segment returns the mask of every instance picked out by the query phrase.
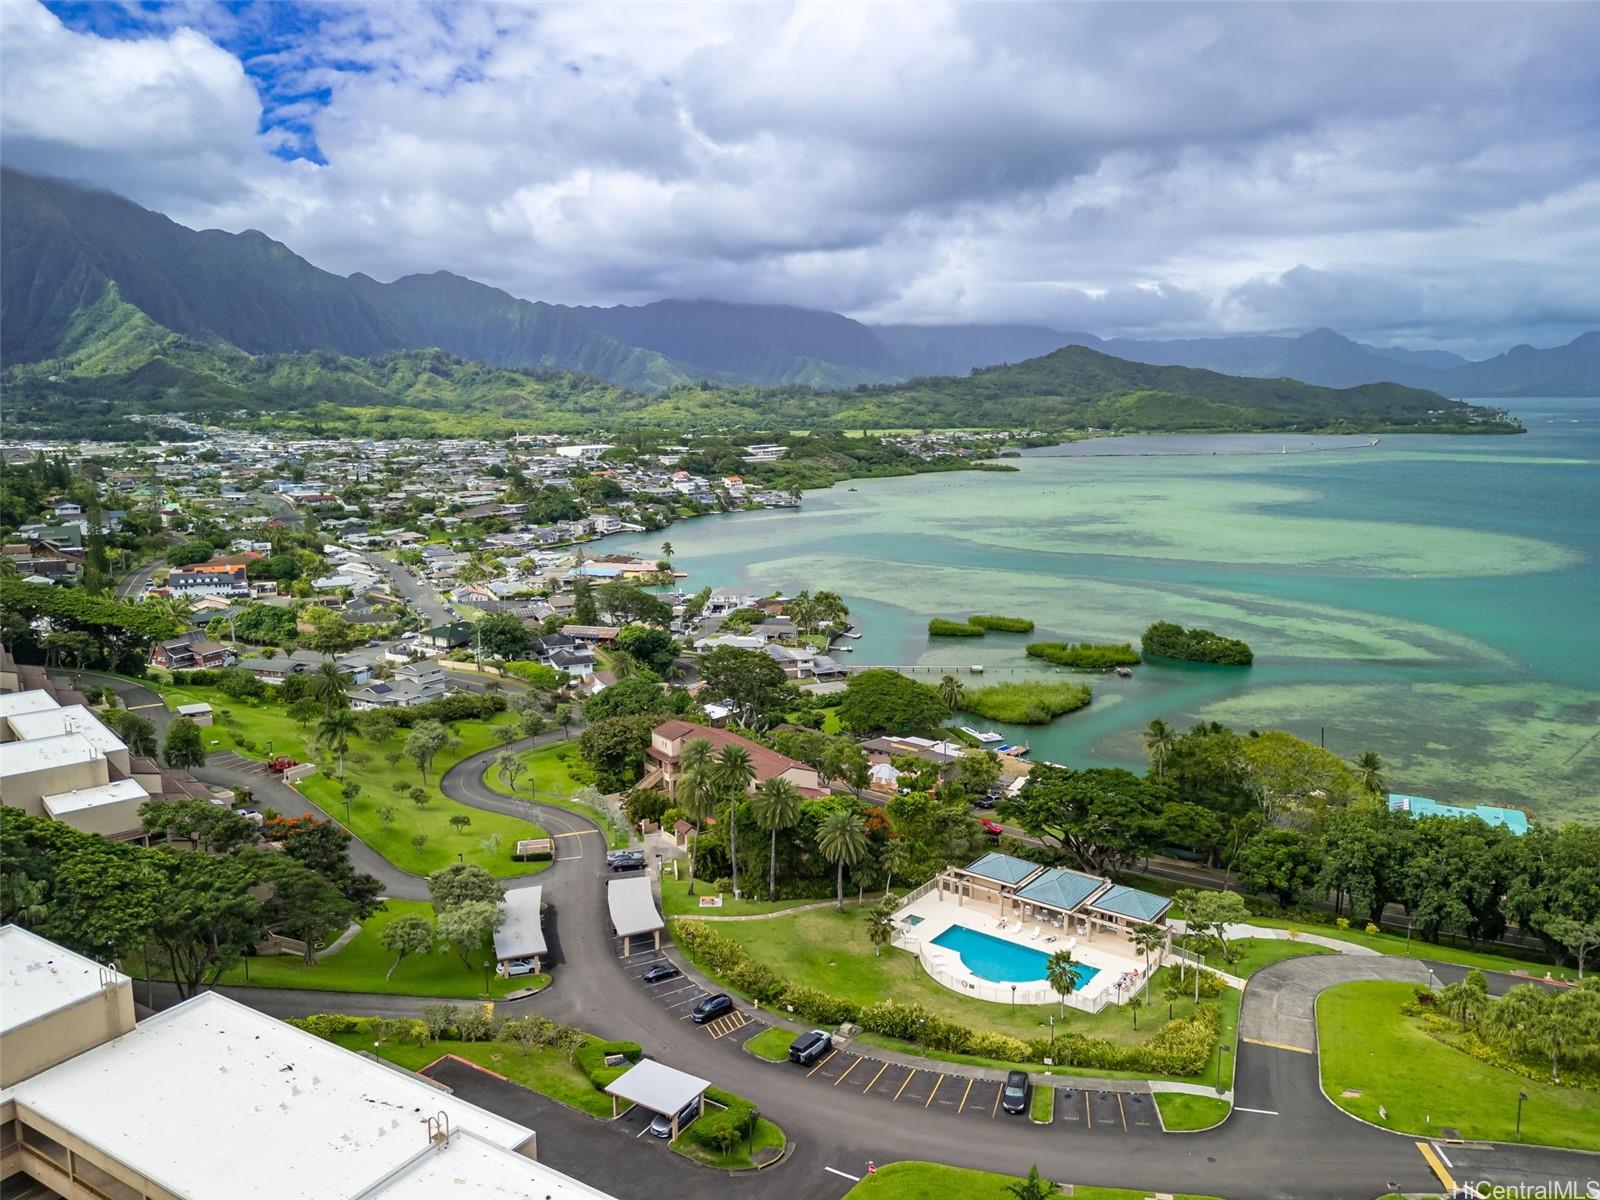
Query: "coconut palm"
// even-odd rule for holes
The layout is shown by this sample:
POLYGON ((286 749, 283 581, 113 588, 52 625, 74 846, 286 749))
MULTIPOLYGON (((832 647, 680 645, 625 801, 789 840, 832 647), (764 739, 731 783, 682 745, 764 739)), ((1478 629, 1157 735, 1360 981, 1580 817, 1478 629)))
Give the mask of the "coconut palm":
POLYGON ((965 688, 962 682, 954 675, 947 674, 942 677, 938 686, 938 695, 948 709, 954 711, 959 708, 965 694, 965 688))
POLYGON ((1166 943, 1166 931, 1160 926, 1149 923, 1137 925, 1131 932, 1130 940, 1136 948, 1142 952, 1147 973, 1148 973, 1151 953, 1162 949, 1166 943))
POLYGON ((735 896, 739 895, 739 878, 737 866, 736 829, 737 804, 745 795, 756 773, 748 752, 742 747, 731 744, 724 746, 716 757, 713 773, 718 790, 728 795, 729 825, 730 870, 735 896))
POLYGON ((1151 771, 1158 773, 1164 769, 1177 740, 1177 734, 1165 721, 1158 718, 1149 722, 1143 734, 1144 745, 1148 755, 1151 771))
POLYGON ((673 556, 674 552, 673 544, 669 541, 664 541, 660 547, 661 553, 664 558, 669 559, 673 556))
POLYGON ((356 732, 357 724, 354 715, 346 709, 334 709, 325 716, 318 726, 317 741, 338 753, 339 776, 342 780, 344 776, 344 756, 348 746, 350 736, 356 732))
POLYGON ((902 840, 897 837, 891 837, 884 846, 880 856, 880 864, 886 872, 884 894, 886 901, 890 895, 893 873, 904 868, 907 857, 907 850, 902 840))
POLYGON ((1052 990, 1056 992, 1060 998, 1062 1018, 1065 1014, 1065 1001, 1078 987, 1079 979, 1074 969, 1075 961, 1070 950, 1060 950, 1053 953, 1048 960, 1046 970, 1046 980, 1052 990))
POLYGON ((896 907, 891 899, 887 895, 868 912, 868 937, 875 950, 875 956, 881 956, 881 948, 892 940, 896 907))
POLYGON ((853 867, 864 858, 868 850, 868 841, 864 821, 859 811, 850 806, 833 809, 818 827, 817 844, 825 859, 836 866, 836 907, 839 912, 844 912, 843 893, 843 877, 846 866, 853 867))
POLYGON ((779 831, 793 827, 798 822, 800 811, 800 795, 789 781, 780 777, 774 777, 761 781, 756 790, 753 805, 756 819, 761 828, 770 832, 769 865, 769 899, 776 899, 775 881, 776 873, 776 836, 779 831))
POLYGON ((1385 764, 1377 753, 1369 750, 1362 753, 1356 761, 1355 766, 1359 781, 1364 789, 1373 795, 1382 794, 1386 789, 1386 782, 1384 776, 1385 764))
POLYGON ((330 660, 321 663, 311 675, 309 691, 312 698, 323 704, 329 712, 347 707, 349 702, 345 689, 350 681, 350 675, 330 660))
MULTIPOLYGON (((674 790, 674 798, 686 808, 697 828, 704 821, 706 807, 713 790, 711 771, 713 760, 713 746, 705 738, 695 738, 686 743, 680 759, 680 774, 674 790)), ((691 845, 688 895, 694 895, 696 858, 691 845)))
POLYGON ((614 678, 619 681, 631 678, 638 674, 640 665, 637 659, 625 651, 617 650, 611 653, 610 668, 614 678))

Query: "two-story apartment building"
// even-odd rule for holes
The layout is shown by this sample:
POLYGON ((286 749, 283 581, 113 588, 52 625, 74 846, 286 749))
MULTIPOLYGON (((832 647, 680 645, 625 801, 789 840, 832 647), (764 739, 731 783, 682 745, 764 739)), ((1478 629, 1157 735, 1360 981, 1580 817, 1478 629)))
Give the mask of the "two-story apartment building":
POLYGON ((804 795, 815 796, 827 795, 814 768, 729 731, 682 720, 670 720, 654 728, 646 754, 651 765, 639 787, 661 787, 673 796, 682 772, 681 762, 684 749, 691 741, 702 739, 710 743, 715 751, 730 745, 740 746, 748 754, 755 771, 748 790, 754 791, 758 784, 769 778, 785 778, 804 795))

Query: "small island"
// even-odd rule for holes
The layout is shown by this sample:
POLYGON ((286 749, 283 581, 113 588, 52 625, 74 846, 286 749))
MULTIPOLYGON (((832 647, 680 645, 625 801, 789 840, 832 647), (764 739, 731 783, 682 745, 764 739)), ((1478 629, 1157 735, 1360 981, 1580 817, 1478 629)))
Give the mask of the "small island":
POLYGON ((974 689, 964 689, 954 707, 989 720, 1016 725, 1047 725, 1057 717, 1087 706, 1092 700, 1091 688, 1079 683, 1024 680, 996 684, 974 689))
POLYGON ((968 617, 965 622, 943 618, 932 618, 928 624, 928 634, 935 637, 982 637, 988 632, 1029 633, 1036 627, 1031 619, 989 614, 976 614, 968 617))
POLYGON ((985 628, 969 622, 955 621, 943 618, 932 618, 928 624, 928 633, 930 637, 981 637, 985 635, 985 628))
POLYGON ((1131 666, 1141 662, 1141 655, 1129 643, 1113 644, 1042 642, 1034 642, 1026 645, 1026 654, 1058 666, 1084 670, 1110 670, 1120 666, 1131 666))
POLYGON ((1222 665, 1251 665, 1254 656, 1251 648, 1244 641, 1224 637, 1202 628, 1187 629, 1174 623, 1158 621, 1150 625, 1142 634, 1141 644, 1144 654, 1179 660, 1222 665))

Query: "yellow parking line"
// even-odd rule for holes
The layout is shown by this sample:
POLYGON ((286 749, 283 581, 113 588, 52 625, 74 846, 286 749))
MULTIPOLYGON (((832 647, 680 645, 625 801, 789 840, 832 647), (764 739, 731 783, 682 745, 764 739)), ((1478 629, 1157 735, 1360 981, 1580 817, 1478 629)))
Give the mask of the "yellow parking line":
POLYGON ((940 1087, 945 1076, 941 1074, 937 1080, 925 1104, 925 1108, 930 1106, 940 1087))
POLYGON ((837 1087, 841 1083, 847 1078, 860 1063, 863 1059, 859 1057, 850 1064, 842 1074, 833 1081, 833 1086, 837 1087))
POLYGON ((998 1108, 1001 1096, 1004 1090, 1003 1086, 996 1091, 995 1098, 991 1111, 991 1120, 997 1115, 998 1108))
POLYGON ((1085 1089, 1083 1093, 1085 1106, 1085 1113, 1088 1129, 1092 1129, 1092 1110, 1088 1091, 1085 1089))
POLYGON ((1452 1176, 1430 1144, 1419 1140, 1416 1145, 1429 1166, 1439 1179, 1447 1193, 1453 1193, 1456 1188, 1456 1184, 1452 1176))
POLYGON ((822 1068, 838 1051, 834 1050, 818 1062, 808 1073, 806 1077, 809 1078, 822 1068))
POLYGON ((1250 1044, 1283 1050, 1307 1054, 1311 1054, 1315 1052, 1310 1048, 1252 1038, 1244 1037, 1239 1040, 1250 1044))
POLYGON ((1116 1093, 1119 1110, 1119 1114, 1124 1132, 1127 1132, 1127 1124, 1122 1094, 1121 1092, 1116 1093))
POLYGON ((963 1093, 962 1098, 958 1105, 958 1114, 964 1111, 964 1107, 973 1085, 974 1080, 969 1077, 967 1086, 963 1093))
POLYGON ((912 1069, 895 1094, 892 1102, 897 1102, 903 1092, 913 1077, 918 1073, 918 1069, 912 1069))
POLYGON ((888 1068, 889 1064, 886 1060, 878 1072, 868 1084, 864 1090, 863 1094, 870 1092, 872 1088, 888 1068))

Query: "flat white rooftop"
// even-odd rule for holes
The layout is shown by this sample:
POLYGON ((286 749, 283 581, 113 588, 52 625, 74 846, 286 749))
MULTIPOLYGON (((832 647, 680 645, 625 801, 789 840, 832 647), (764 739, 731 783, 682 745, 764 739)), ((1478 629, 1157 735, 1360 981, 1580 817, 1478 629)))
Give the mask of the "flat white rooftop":
POLYGON ((71 705, 51 710, 41 710, 15 715, 8 719, 18 739, 34 740, 69 733, 80 733, 103 754, 127 750, 127 746, 84 705, 71 705))
POLYGON ((102 981, 124 981, 127 977, 104 968, 94 961, 38 936, 20 926, 9 924, 0 927, 0 1033, 11 1031, 101 992, 102 981))
POLYGON ((43 797, 42 802, 46 810, 51 816, 59 819, 63 815, 128 801, 141 803, 150 798, 147 790, 134 779, 124 778, 99 786, 71 791, 43 797))
POLYGON ((42 710, 60 708, 58 702, 47 692, 42 689, 34 689, 0 695, 0 717, 10 718, 15 715, 42 710))
POLYGON ((505 960, 547 954, 547 945, 540 918, 542 886, 535 885, 507 891, 501 906, 505 918, 502 924, 495 932, 493 938, 497 960, 505 960))
POLYGON ((408 1169, 359 1198, 381 1200, 509 1200, 610 1200, 608 1195, 580 1181, 466 1132, 453 1136, 447 1146, 439 1150, 426 1150, 408 1169))
POLYGON ((368 1194, 427 1146, 427 1119, 443 1111, 453 1129, 473 1133, 510 1151, 528 1141, 533 1131, 214 993, 204 993, 140 1023, 132 1032, 19 1083, 11 1092, 17 1103, 62 1126, 163 1187, 192 1200, 329 1200, 368 1194))
POLYGON ((0 743, 0 778, 30 773, 57 767, 105 758, 82 733, 67 733, 56 736, 39 737, 27 740, 0 743))

